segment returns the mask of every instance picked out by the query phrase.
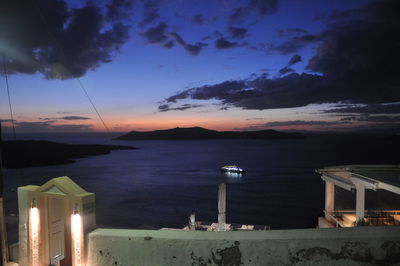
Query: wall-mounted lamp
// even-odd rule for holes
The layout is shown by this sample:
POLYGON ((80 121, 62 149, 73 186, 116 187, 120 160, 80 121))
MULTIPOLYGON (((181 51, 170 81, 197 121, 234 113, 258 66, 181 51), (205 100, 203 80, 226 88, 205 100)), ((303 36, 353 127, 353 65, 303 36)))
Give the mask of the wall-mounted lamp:
POLYGON ((37 206, 37 202, 35 198, 33 198, 31 202, 31 208, 36 208, 37 206))
POLYGON ((76 202, 74 206, 73 213, 74 215, 79 214, 78 208, 78 204, 76 202))

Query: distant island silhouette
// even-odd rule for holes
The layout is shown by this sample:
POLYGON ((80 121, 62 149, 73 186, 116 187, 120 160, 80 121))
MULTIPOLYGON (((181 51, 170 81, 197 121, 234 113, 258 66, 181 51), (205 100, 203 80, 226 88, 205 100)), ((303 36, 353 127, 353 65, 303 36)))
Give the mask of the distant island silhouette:
POLYGON ((177 128, 163 130, 147 131, 142 132, 140 131, 132 131, 124 135, 115 138, 115 140, 185 140, 208 139, 293 139, 304 138, 305 135, 298 133, 294 133, 282 132, 274 130, 245 131, 217 131, 204 128, 200 127, 196 127, 184 128, 177 127, 177 128))
POLYGON ((88 156, 109 154, 111 150, 119 150, 136 149, 135 147, 114 145, 84 144, 68 144, 45 141, 21 140, 14 141, 6 141, 1 143, 2 147, 2 162, 4 167, 13 169, 22 168, 53 165, 66 164, 75 162, 75 159, 88 157, 88 156))

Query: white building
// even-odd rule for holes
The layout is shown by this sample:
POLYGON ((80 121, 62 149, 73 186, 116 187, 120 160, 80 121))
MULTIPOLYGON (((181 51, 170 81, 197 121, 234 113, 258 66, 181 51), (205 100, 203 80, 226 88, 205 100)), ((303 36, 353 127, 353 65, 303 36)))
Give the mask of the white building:
POLYGON ((342 166, 337 166, 325 167, 316 171, 322 175, 321 177, 325 182, 325 217, 320 217, 318 223, 319 228, 334 227, 350 227, 360 225, 400 225, 400 205, 396 209, 384 210, 386 209, 370 210, 366 210, 365 205, 365 190, 385 190, 396 194, 400 196, 400 165, 344 165, 342 166), (356 197, 356 206, 355 210, 339 210, 335 208, 335 187, 339 187, 349 191, 355 191, 356 197))

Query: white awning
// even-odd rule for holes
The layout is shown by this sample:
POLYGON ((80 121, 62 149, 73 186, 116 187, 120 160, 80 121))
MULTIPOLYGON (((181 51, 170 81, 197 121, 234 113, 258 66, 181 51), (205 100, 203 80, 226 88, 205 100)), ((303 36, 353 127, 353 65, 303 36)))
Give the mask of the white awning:
POLYGON ((321 177, 324 181, 333 183, 333 184, 349 191, 350 191, 354 188, 355 188, 354 184, 349 181, 339 177, 335 176, 328 176, 325 172, 321 177))

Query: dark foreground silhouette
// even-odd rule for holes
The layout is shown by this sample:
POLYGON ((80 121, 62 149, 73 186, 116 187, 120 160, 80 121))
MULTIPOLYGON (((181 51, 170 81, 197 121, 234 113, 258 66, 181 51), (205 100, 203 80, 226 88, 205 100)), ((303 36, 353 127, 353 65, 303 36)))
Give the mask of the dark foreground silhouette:
POLYGON ((137 149, 134 147, 127 146, 109 145, 87 144, 68 144, 45 141, 21 140, 15 141, 7 141, 2 143, 2 158, 3 166, 7 168, 21 168, 41 166, 65 164, 75 162, 75 159, 88 157, 88 156, 109 154, 113 150, 120 150, 137 149))
POLYGON ((299 133, 290 133, 271 130, 249 131, 219 131, 211 130, 199 127, 183 128, 178 127, 173 129, 150 131, 141 132, 137 131, 132 131, 124 135, 114 138, 117 140, 157 140, 172 140, 215 139, 283 139, 300 138, 304 138, 304 135, 299 133))

